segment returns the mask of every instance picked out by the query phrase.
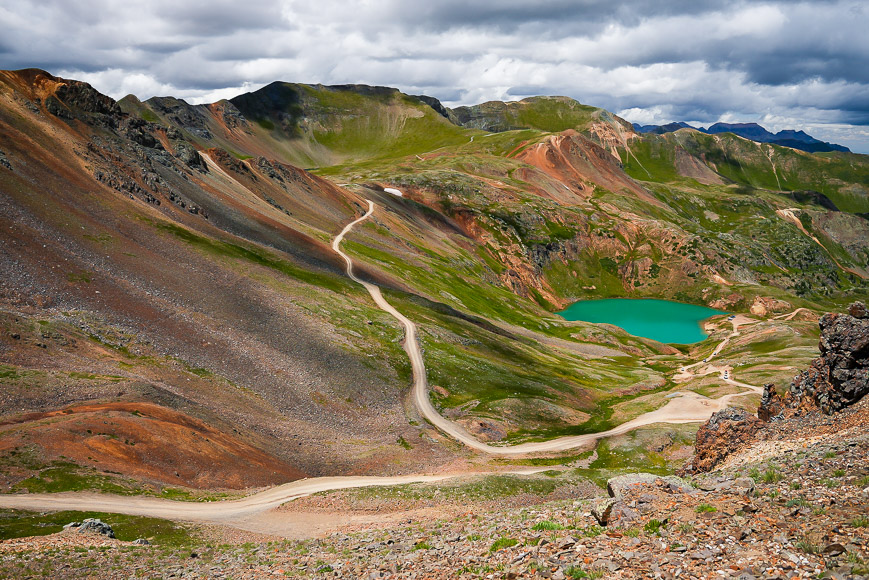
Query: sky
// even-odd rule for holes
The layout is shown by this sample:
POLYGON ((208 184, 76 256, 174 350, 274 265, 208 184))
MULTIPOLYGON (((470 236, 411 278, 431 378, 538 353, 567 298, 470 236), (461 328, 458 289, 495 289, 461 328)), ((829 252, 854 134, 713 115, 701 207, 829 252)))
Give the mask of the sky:
POLYGON ((540 95, 565 95, 644 124, 684 121, 705 126, 715 122, 758 122, 771 130, 802 129, 822 140, 839 143, 869 154, 869 5, 862 1, 757 2, 720 0, 425 0, 283 0, 279 1, 197 0, 19 0, 0 4, 0 69, 39 67, 59 76, 86 81, 116 99, 131 93, 141 98, 170 95, 196 103, 211 102, 256 89, 276 80, 330 84, 357 83, 397 87, 407 93, 433 95, 449 106, 540 95))

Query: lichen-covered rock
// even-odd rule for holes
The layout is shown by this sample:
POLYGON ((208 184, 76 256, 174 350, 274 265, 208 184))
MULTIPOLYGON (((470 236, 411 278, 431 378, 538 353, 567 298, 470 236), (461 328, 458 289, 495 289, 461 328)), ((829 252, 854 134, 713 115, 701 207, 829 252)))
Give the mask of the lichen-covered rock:
POLYGON ((653 484, 660 476, 648 473, 636 473, 623 475, 612 478, 607 481, 607 491, 610 497, 618 499, 622 498, 625 492, 629 490, 631 487, 643 485, 653 484))
POLYGON ((599 525, 604 526, 608 525, 609 518, 612 508, 618 501, 614 498, 602 498, 596 501, 591 510, 591 514, 597 521, 599 525))
POLYGON ((758 418, 739 408, 729 407, 715 413, 697 432, 695 447, 695 456, 691 465, 686 471, 696 473, 706 472, 715 468, 729 455, 754 439, 755 434, 763 424, 758 418))

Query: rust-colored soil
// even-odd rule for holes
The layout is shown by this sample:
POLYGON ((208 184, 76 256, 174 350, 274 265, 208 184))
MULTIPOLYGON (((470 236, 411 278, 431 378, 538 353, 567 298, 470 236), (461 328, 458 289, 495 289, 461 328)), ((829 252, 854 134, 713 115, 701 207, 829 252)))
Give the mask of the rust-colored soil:
POLYGON ((40 448, 46 460, 65 459, 103 471, 155 482, 206 489, 222 487, 236 489, 278 484, 301 478, 305 474, 286 463, 200 421, 185 414, 155 404, 122 402, 79 405, 52 412, 28 414, 16 420, 7 420, 0 428, 5 432, 0 440, 0 453, 21 445, 40 448))
POLYGON ((619 170, 617 161, 612 154, 575 131, 570 130, 558 135, 554 135, 543 141, 527 148, 517 155, 517 158, 538 168, 547 176, 566 189, 577 192, 584 197, 590 196, 596 184, 612 191, 628 191, 649 202, 659 204, 643 187, 619 170))

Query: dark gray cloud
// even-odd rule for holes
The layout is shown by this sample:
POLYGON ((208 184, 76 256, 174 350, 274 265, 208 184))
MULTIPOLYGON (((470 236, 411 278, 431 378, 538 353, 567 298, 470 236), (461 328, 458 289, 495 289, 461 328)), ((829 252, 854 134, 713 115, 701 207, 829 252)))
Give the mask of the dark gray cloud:
POLYGON ((141 98, 170 94, 195 102, 218 100, 280 80, 329 84, 360 83, 396 86, 408 92, 431 94, 452 105, 546 94, 567 95, 641 122, 689 121, 711 123, 720 120, 765 122, 770 129, 803 128, 824 139, 835 140, 869 153, 869 11, 861 0, 758 1, 742 0, 541 0, 443 0, 421 3, 398 0, 280 0, 240 3, 236 0, 92 0, 84 4, 59 0, 18 0, 0 8, 0 68, 42 67, 56 74, 87 80, 114 98, 132 92, 141 98))
POLYGON ((736 4, 730 1, 721 2, 682 0, 663 2, 652 0, 633 0, 618 2, 607 0, 545 0, 534 2, 523 0, 508 0, 497 2, 469 2, 465 0, 443 0, 438 2, 416 3, 398 0, 391 2, 395 15, 406 25, 429 30, 443 30, 459 28, 490 28, 510 33, 539 24, 545 24, 558 38, 578 33, 587 34, 591 26, 615 22, 625 25, 635 25, 644 19, 676 15, 700 14, 713 8, 736 4))

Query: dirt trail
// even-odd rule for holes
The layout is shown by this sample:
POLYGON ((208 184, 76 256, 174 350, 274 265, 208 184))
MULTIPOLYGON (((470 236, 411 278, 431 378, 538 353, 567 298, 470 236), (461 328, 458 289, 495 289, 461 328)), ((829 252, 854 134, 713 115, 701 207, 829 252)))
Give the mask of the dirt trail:
MULTIPOLYGON (((300 537, 314 535, 329 521, 316 523, 312 520, 320 518, 322 514, 263 514, 289 501, 319 492, 373 486, 388 486, 415 483, 431 483, 453 478, 497 473, 523 475, 535 474, 552 468, 528 468, 502 472, 482 472, 381 477, 370 476, 323 477, 300 480, 274 487, 242 499, 211 502, 185 502, 145 496, 121 496, 88 492, 70 492, 47 494, 26 494, 0 495, 0 507, 5 508, 42 511, 60 511, 64 510, 97 511, 144 516, 207 524, 221 524, 261 533, 272 533, 288 537, 300 537)), ((340 518, 334 518, 336 525, 348 522, 340 518)))
POLYGON ((793 319, 797 314, 803 311, 810 313, 812 313, 812 311, 806 308, 798 308, 790 313, 784 314, 777 316, 773 317, 773 320, 783 319, 788 321, 793 319))
MULTIPOLYGON (((607 431, 574 436, 566 436, 546 441, 525 443, 506 447, 496 446, 482 443, 458 425, 440 415, 431 403, 423 357, 418 341, 417 326, 398 311, 384 299, 378 286, 359 279, 353 273, 352 259, 340 250, 340 243, 353 227, 371 216, 375 209, 374 203, 369 200, 369 209, 363 216, 348 224, 335 239, 332 244, 332 249, 345 260, 347 273, 350 278, 365 287, 377 305, 397 319, 405 329, 404 349, 411 361, 413 377, 412 399, 420 414, 433 425, 444 433, 471 448, 488 454, 506 456, 565 451, 586 445, 602 438, 625 433, 637 428, 657 423, 688 423, 705 421, 715 412, 726 407, 733 397, 763 391, 758 387, 740 384, 750 390, 712 400, 692 392, 676 393, 664 407, 645 414, 607 431)), ((713 354, 717 354, 733 336, 738 335, 738 326, 751 320, 744 317, 732 318, 734 332, 726 338, 713 354)))

